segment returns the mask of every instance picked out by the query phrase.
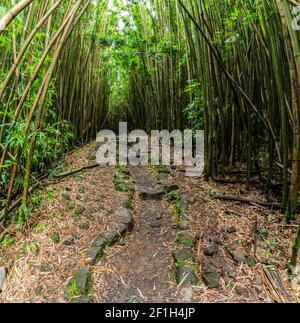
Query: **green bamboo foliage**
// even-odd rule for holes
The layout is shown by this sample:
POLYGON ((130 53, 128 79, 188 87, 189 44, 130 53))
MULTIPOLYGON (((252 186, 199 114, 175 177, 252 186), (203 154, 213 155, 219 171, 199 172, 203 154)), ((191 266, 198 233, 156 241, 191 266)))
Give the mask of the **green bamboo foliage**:
MULTIPOLYGON (((182 9, 182 17, 189 42, 190 54, 194 63, 190 67, 201 66, 196 73, 203 88, 203 96, 205 108, 204 115, 207 133, 206 140, 206 177, 223 174, 225 169, 235 168, 245 165, 249 185, 252 172, 258 172, 268 189, 279 180, 282 184, 282 204, 286 212, 286 220, 288 224, 297 215, 299 191, 299 72, 299 34, 293 27, 292 9, 297 2, 278 0, 273 2, 261 1, 207 1, 178 0, 182 9)), ((298 237, 294 250, 292 262, 295 266, 300 245, 298 237)))
MULTIPOLYGON (((245 172, 249 188, 253 172, 258 173, 268 192, 276 184, 280 184, 282 193, 279 197, 286 212, 286 223, 297 220, 300 176, 300 109, 299 100, 300 56, 299 33, 296 29, 293 10, 299 3, 294 0, 251 0, 247 1, 229 0, 154 0, 144 1, 39 0, 35 1, 20 1, 11 9, 11 1, 4 1, 1 14, 0 25, 6 27, 0 33, 0 156, 1 220, 8 221, 15 202, 22 196, 23 204, 19 217, 23 223, 28 211, 27 207, 31 190, 51 164, 74 144, 87 142, 95 138, 97 131, 104 127, 117 128, 119 121, 129 121, 132 127, 147 129, 204 128, 206 155, 205 175, 207 179, 226 175, 227 171, 237 170, 245 172)), ((296 266, 300 245, 299 234, 293 252, 292 264, 296 266)))
MULTIPOLYGON (((100 48, 93 34, 97 30, 98 36, 105 32, 106 25, 97 18, 107 11, 107 0, 96 4, 89 0, 66 1, 60 0, 52 1, 43 0, 37 1, 23 1, 13 9, 16 17, 13 21, 5 17, 5 29, 0 37, 1 74, 0 79, 0 115, 1 121, 0 136, 1 140, 0 153, 0 162, 2 210, 0 214, 0 219, 6 221, 10 219, 10 213, 16 204, 12 202, 22 193, 22 206, 16 220, 23 223, 28 213, 27 204, 29 194, 43 172, 76 142, 86 142, 95 136, 107 114, 107 83, 104 72, 98 74, 93 72, 95 67, 100 69, 102 63, 99 57, 100 48), (97 92, 97 96, 93 98, 88 94, 92 91, 97 92), (87 64, 82 66, 82 60, 87 64), (69 64, 64 64, 68 60, 69 64)), ((11 4, 7 1, 4 8, 9 12, 11 4)))

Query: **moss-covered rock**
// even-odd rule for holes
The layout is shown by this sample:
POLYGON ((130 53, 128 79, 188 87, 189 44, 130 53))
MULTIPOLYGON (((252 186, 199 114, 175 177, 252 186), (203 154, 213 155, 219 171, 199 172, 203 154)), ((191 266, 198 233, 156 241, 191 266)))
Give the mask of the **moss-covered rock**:
POLYGON ((126 229, 126 230, 130 232, 133 229, 134 225, 134 218, 132 212, 128 209, 123 209, 125 208, 117 210, 117 218, 119 223, 125 225, 126 229))
POLYGON ((161 189, 157 189, 152 187, 141 187, 140 190, 139 197, 143 200, 160 200, 166 193, 165 191, 161 189))
POLYGON ((179 190, 179 186, 175 183, 170 183, 172 184, 168 184, 164 185, 164 188, 167 193, 173 192, 179 190))
POLYGON ((182 284, 181 285, 186 287, 192 285, 196 285, 198 282, 198 278, 196 274, 194 266, 190 265, 182 265, 177 268, 176 276, 176 280, 178 284, 182 284))
POLYGON ((102 233, 101 236, 105 241, 106 241, 107 245, 111 245, 118 241, 120 237, 117 230, 109 230, 107 231, 102 233))
POLYGON ((192 248, 194 248, 195 247, 197 242, 195 238, 193 236, 189 235, 186 232, 182 231, 184 232, 180 232, 177 237, 177 241, 178 245, 187 247, 192 248))
POLYGON ((71 301, 75 301, 81 297, 82 296, 87 296, 89 292, 90 284, 91 273, 89 267, 83 267, 76 271, 76 272, 69 284, 67 292, 69 300, 71 301))
POLYGON ((173 254, 174 262, 175 260, 176 265, 181 265, 188 261, 189 262, 194 262, 195 260, 195 256, 192 251, 188 248, 181 248, 179 249, 174 251, 173 254))
POLYGON ((220 277, 217 271, 212 265, 209 265, 205 267, 203 274, 203 276, 202 276, 204 281, 209 288, 218 288, 220 283, 220 281, 219 283, 220 277))

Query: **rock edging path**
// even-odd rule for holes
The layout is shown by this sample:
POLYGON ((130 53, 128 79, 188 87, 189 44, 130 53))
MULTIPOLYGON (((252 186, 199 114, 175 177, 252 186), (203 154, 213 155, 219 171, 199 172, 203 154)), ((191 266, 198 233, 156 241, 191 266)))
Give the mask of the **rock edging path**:
POLYGON ((132 177, 136 185, 137 189, 133 212, 135 220, 135 225, 130 236, 125 239, 123 245, 110 251, 102 265, 104 267, 96 283, 99 287, 99 301, 103 302, 122 303, 133 303, 137 302, 150 303, 163 302, 161 303, 173 302, 177 302, 179 297, 176 283, 174 277, 174 269, 172 255, 175 246, 176 236, 172 214, 169 209, 169 204, 164 198, 166 191, 159 187, 154 176, 148 167, 140 166, 131 168, 132 177))
MULTIPOLYGON (((134 226, 134 220, 132 212, 128 206, 129 200, 132 204, 132 194, 129 193, 128 198, 121 203, 120 208, 117 209, 115 213, 115 222, 111 223, 108 230, 102 233, 92 242, 91 247, 87 250, 86 266, 83 267, 76 271, 72 279, 70 280, 66 294, 67 299, 71 302, 82 303, 89 303, 91 300, 89 295, 92 288, 92 267, 94 266, 104 257, 106 248, 115 244, 128 233, 131 232, 134 226)), ((122 191, 129 191, 133 190, 133 186, 131 184, 129 189, 128 183, 132 183, 130 177, 130 171, 126 168, 120 168, 115 177, 114 182, 117 190, 122 191)))
POLYGON ((177 223, 177 232, 176 245, 175 249, 173 253, 173 257, 175 262, 176 280, 179 285, 182 286, 188 287, 188 286, 197 284, 198 280, 195 263, 196 257, 194 253, 194 250, 197 242, 192 231, 190 229, 188 225, 188 203, 183 196, 177 189, 176 185, 169 185, 170 197, 174 204, 173 213, 174 218, 177 223))
POLYGON ((196 240, 188 226, 188 204, 180 192, 177 184, 167 182, 168 174, 165 170, 163 177, 160 170, 155 178, 150 168, 141 166, 129 168, 120 166, 114 180, 117 191, 128 192, 128 199, 121 202, 120 206, 115 212, 115 222, 110 224, 108 230, 102 233, 92 242, 87 254, 86 265, 78 270, 70 281, 67 293, 70 302, 87 303, 91 301, 89 297, 91 289, 99 302, 117 303, 146 302, 150 303, 163 302, 163 303, 180 301, 181 294, 177 285, 185 287, 196 284, 198 279, 195 267, 195 258, 194 251, 196 240), (103 268, 104 272, 99 283, 99 277, 92 279, 93 268, 103 268), (121 240, 119 248, 108 248, 114 245, 121 240), (170 199, 173 203, 174 209, 170 212, 170 199), (131 236, 124 236, 130 232, 131 236), (137 190, 135 197, 133 191, 137 190))

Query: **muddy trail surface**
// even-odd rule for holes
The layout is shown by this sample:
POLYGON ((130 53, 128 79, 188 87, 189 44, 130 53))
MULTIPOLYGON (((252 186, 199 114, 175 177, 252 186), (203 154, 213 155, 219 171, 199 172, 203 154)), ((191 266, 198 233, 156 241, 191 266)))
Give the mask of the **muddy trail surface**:
POLYGON ((172 251, 174 249, 175 237, 174 223, 169 208, 168 203, 162 200, 164 192, 157 186, 155 177, 147 167, 135 167, 131 169, 132 177, 136 184, 137 189, 135 206, 133 211, 135 223, 132 233, 122 242, 123 246, 113 251, 113 255, 108 254, 105 266, 113 269, 106 272, 102 278, 104 283, 104 288, 101 292, 103 301, 116 303, 121 302, 127 303, 142 302, 150 303, 163 302, 174 302, 178 301, 177 287, 174 282, 172 251))

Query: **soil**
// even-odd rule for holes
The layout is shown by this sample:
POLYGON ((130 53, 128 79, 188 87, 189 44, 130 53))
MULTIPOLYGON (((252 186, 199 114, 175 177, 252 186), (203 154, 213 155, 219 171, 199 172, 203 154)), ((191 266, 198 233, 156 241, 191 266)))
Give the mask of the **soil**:
MULTIPOLYGON (((160 200, 140 199, 138 188, 135 194, 133 213, 136 227, 121 242, 107 249, 105 257, 92 270, 92 289, 91 298, 93 302, 143 302, 147 303, 160 302, 272 302, 300 302, 300 275, 289 276, 286 266, 291 256, 292 242, 296 234, 297 220, 290 226, 283 225, 284 216, 280 212, 253 205, 245 205, 240 203, 219 201, 213 198, 217 194, 236 195, 254 200, 273 200, 272 195, 265 195, 258 186, 253 185, 249 191, 245 184, 223 184, 205 181, 201 178, 189 178, 185 176, 184 169, 179 167, 172 167, 169 178, 157 186, 157 181, 150 167, 131 167, 131 174, 137 187, 158 188, 167 183, 176 183, 185 199, 189 201, 188 224, 197 240, 197 246, 193 251, 196 257, 196 271, 200 282, 189 288, 178 286, 175 281, 173 253, 176 242, 176 227, 172 212, 173 206, 167 195, 160 200), (207 288, 204 277, 208 267, 214 274, 214 279, 218 280, 215 288, 207 288)), ((67 302, 65 292, 74 272, 86 264, 86 252, 94 239, 114 221, 115 211, 129 194, 118 192, 112 182, 117 171, 116 167, 99 167, 94 169, 87 170, 61 180, 51 180, 40 192, 41 202, 27 220, 26 228, 17 228, 15 224, 7 228, 7 240, 10 244, 0 244, 0 267, 5 267, 8 271, 6 288, 0 295, 0 302, 67 302)), ((93 142, 73 152, 61 165, 61 171, 76 169, 94 162, 97 144, 93 142)))
MULTIPOLYGON (((175 233, 173 220, 169 210, 169 206, 167 202, 158 200, 141 200, 137 191, 134 210, 135 226, 131 235, 124 241, 122 246, 108 252, 107 259, 104 264, 103 270, 99 269, 98 277, 95 281, 95 289, 99 285, 99 300, 105 302, 121 303, 136 302, 157 303, 176 302, 177 287, 174 283, 174 279, 172 253, 174 249, 175 237, 175 233)), ((131 169, 137 187, 149 188, 152 187, 157 188, 153 174, 145 167, 136 167, 131 169)))

